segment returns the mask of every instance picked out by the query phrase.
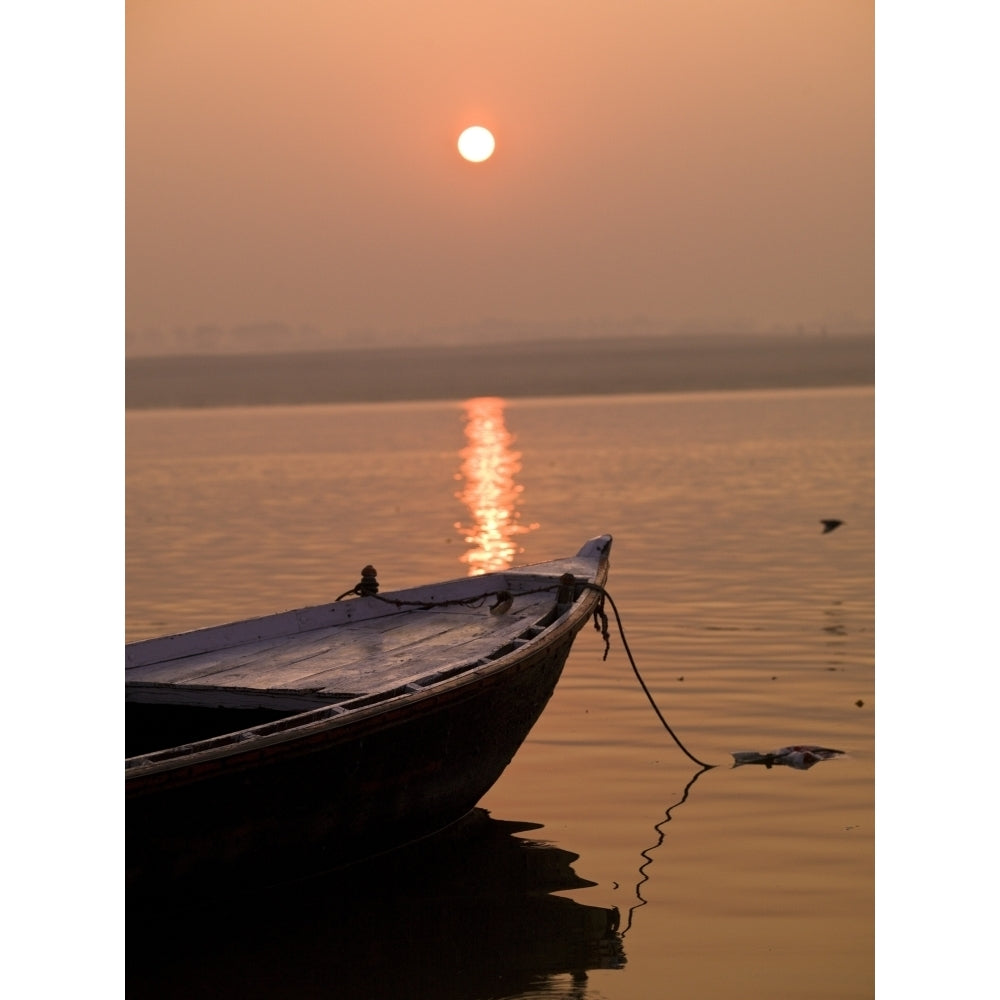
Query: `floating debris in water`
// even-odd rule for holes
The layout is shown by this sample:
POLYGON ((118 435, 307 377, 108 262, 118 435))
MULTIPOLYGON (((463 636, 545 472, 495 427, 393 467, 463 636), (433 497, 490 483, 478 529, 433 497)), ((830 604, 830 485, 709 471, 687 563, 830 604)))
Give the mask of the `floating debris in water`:
POLYGON ((843 755, 845 751, 808 745, 795 745, 781 748, 769 753, 747 752, 733 752, 734 767, 750 764, 764 765, 767 769, 777 765, 789 766, 798 769, 808 769, 819 761, 833 759, 843 755))
POLYGON ((830 533, 845 522, 838 519, 821 519, 820 523, 823 525, 823 529, 822 534, 830 533))

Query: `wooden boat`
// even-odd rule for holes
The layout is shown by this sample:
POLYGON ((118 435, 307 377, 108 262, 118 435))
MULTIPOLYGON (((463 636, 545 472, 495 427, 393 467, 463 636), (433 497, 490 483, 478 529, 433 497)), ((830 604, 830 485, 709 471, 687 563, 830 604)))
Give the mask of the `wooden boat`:
POLYGON ((350 599, 126 645, 126 784, 127 884, 133 888, 166 888, 189 882, 291 878, 308 871, 334 869, 440 831, 472 810, 509 764, 551 696, 577 633, 599 607, 612 539, 606 535, 590 540, 575 557, 383 594, 365 577, 350 599))

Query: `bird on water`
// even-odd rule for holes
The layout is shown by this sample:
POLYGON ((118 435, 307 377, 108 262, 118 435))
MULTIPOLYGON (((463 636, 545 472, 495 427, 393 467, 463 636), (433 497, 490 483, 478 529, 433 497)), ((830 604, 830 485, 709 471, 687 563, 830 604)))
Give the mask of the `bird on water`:
POLYGON ((842 520, 834 519, 823 519, 819 522, 823 525, 823 534, 831 532, 844 523, 842 520))

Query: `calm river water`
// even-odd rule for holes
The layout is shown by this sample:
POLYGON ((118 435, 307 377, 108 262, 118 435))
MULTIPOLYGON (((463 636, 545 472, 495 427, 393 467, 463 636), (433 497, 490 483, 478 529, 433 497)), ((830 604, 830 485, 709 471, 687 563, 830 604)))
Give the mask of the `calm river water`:
POLYGON ((145 949, 141 925, 129 917, 129 997, 546 998, 637 1000, 662 996, 783 1000, 866 998, 874 992, 874 390, 850 389, 127 412, 127 640, 326 601, 355 585, 364 564, 375 564, 383 590, 574 552, 591 536, 615 535, 609 584, 637 665, 666 719, 696 757, 718 766, 701 774, 664 731, 638 686, 616 633, 606 662, 600 636, 588 628, 578 637, 560 684, 529 740, 482 804, 492 819, 472 842, 418 852, 356 875, 295 886, 232 914, 207 939, 184 922, 157 929, 156 947, 145 949), (805 770, 731 765, 733 751, 767 751, 798 742, 836 748, 847 754, 805 770), (602 914, 613 906, 621 914, 617 934, 600 933, 602 914), (840 518, 842 527, 823 535, 821 518, 840 518))

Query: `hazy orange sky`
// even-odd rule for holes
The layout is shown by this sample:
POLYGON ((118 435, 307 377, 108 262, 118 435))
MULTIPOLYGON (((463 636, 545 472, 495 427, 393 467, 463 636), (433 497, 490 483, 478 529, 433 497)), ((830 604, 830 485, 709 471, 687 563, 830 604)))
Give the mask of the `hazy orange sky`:
POLYGON ((364 328, 415 331, 502 318, 529 323, 645 316, 670 326, 692 321, 720 326, 874 325, 874 4, 869 0, 510 0, 502 2, 382 0, 129 0, 126 6, 127 327, 136 329, 268 321, 313 325, 336 334, 364 328), (482 123, 496 134, 497 153, 483 165, 463 162, 454 145, 461 129, 482 123))

